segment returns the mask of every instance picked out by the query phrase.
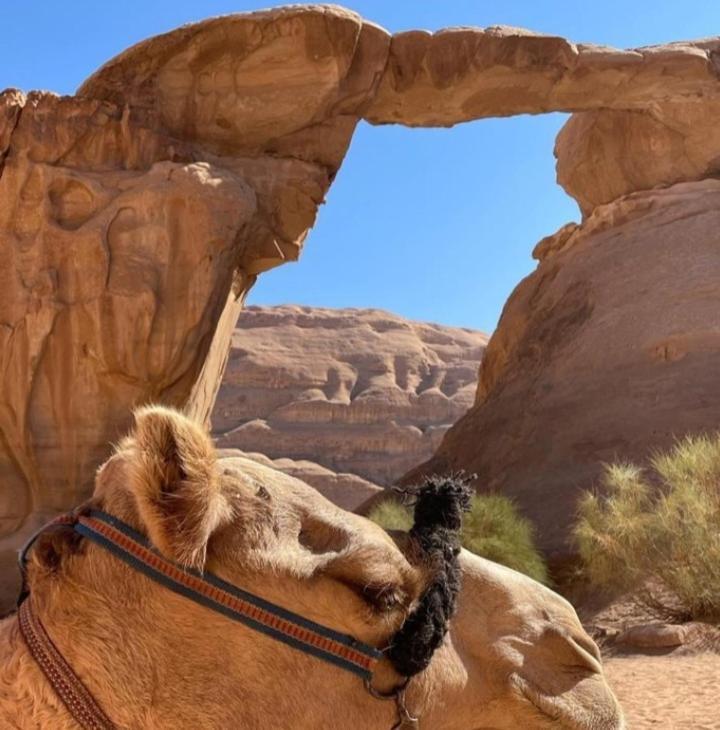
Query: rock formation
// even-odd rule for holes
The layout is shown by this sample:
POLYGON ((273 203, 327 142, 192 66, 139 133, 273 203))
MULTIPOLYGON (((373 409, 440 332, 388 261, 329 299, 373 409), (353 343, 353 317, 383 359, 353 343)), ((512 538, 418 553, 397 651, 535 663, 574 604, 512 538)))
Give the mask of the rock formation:
POLYGON ((0 96, 0 242, 3 264, 0 275, 0 388, 0 564, 13 564, 15 549, 39 523, 88 495, 95 469, 129 422, 132 406, 152 400, 183 406, 199 417, 209 416, 239 309, 257 274, 296 256, 347 147, 366 88, 382 67, 390 36, 343 10, 297 9, 206 22, 143 43, 111 62, 84 84, 77 97, 7 91, 0 96), (224 90, 227 83, 237 86, 236 98, 224 90))
POLYGON ((501 491, 515 498, 536 523, 540 545, 557 559, 568 554, 567 533, 573 518, 578 490, 594 485, 605 461, 625 460, 640 461, 684 434, 718 429, 720 419, 720 180, 706 180, 633 194, 594 210, 581 226, 568 227, 536 248, 539 267, 513 291, 485 354, 475 405, 448 433, 434 458, 407 477, 410 481, 421 473, 463 468, 478 473, 478 489, 501 491))
POLYGON ((576 114, 571 117, 559 134, 556 147, 558 181, 578 202, 586 216, 597 206, 608 203, 632 192, 720 175, 720 125, 714 123, 720 113, 720 99, 701 99, 693 101, 685 100, 654 105, 650 110, 609 110, 576 114))
POLYGON ((386 69, 365 116, 372 123, 398 123, 414 126, 448 126, 480 118, 555 111, 620 110, 644 110, 654 105, 672 102, 700 102, 720 95, 717 82, 720 65, 720 40, 676 43, 623 51, 603 46, 573 43, 563 38, 538 34, 527 30, 503 26, 485 28, 453 28, 437 32, 411 31, 393 35, 386 69))
MULTIPOLYGON (((0 339, 1 388, 0 401, 0 563, 4 563, 38 522, 87 494, 94 469, 129 421, 130 407, 151 399, 182 405, 201 417, 210 413, 238 309, 258 273, 296 257, 342 160, 357 121, 443 127, 481 117, 562 110, 589 114, 571 120, 558 145, 560 179, 591 219, 592 208, 630 192, 715 175, 719 151, 713 113, 720 101, 718 39, 627 51, 584 45, 507 27, 391 34, 336 6, 299 6, 203 21, 142 42, 106 64, 71 97, 9 91, 0 94, 0 339)), ((694 226, 710 220, 709 213, 689 216, 666 230, 680 237, 670 269, 685 274, 692 263, 680 255, 694 226)), ((598 238, 569 228, 542 249, 556 254, 537 272, 558 269, 570 240, 598 238)), ((669 308, 668 319, 678 318, 699 294, 688 289, 669 308)), ((623 422, 632 401, 605 394, 615 405, 615 423, 623 422)), ((643 299, 638 290, 622 319, 629 324, 643 299)), ((590 447, 572 453, 582 462, 596 459, 598 452, 590 447)), ((505 316, 496 342, 512 341, 505 316)), ((470 417, 500 395, 496 385, 470 417)), ((623 229, 608 236, 625 253, 623 229)), ((677 367, 681 369, 694 360, 692 343, 677 367)), ((623 393, 622 369, 617 371, 612 393, 623 393)), ((580 285, 569 294, 571 304, 585 297, 580 285)), ((505 421, 505 432, 526 427, 505 421)), ((522 418, 529 419, 534 405, 529 401, 522 418)), ((714 266, 708 247, 702 262, 714 266)), ((649 241, 643 268, 653 256, 649 241)), ((538 428, 548 418, 537 411, 538 428)), ((491 448, 475 438, 477 450, 491 448)), ((572 318, 558 327, 577 327, 572 318)), ((534 492, 526 506, 539 502, 534 492)))
POLYGON ((195 404, 202 414, 210 402, 202 390, 212 391, 225 350, 213 340, 230 336, 217 328, 225 309, 231 322, 252 276, 237 266, 239 258, 253 247, 252 231, 258 199, 251 185, 238 174, 212 163, 182 159, 172 140, 124 111, 102 101, 61 98, 40 92, 23 97, 12 92, 3 96, 17 109, 0 182, 0 224, 2 252, 0 299, 0 358, 2 378, 0 405, 0 478, 3 484, 0 527, 8 535, 34 515, 38 521, 86 495, 92 474, 111 441, 123 432, 132 404, 156 399, 183 405, 194 387, 199 389, 195 404), (219 346, 215 361, 208 355, 219 346))
POLYGON ((219 446, 261 453, 271 457, 315 462, 335 472, 350 472, 378 485, 389 485, 406 471, 432 455, 446 431, 473 403, 478 367, 488 337, 472 330, 409 321, 381 310, 338 310, 292 306, 276 307, 247 307, 241 314, 232 341, 228 364, 212 417, 213 431, 219 446))

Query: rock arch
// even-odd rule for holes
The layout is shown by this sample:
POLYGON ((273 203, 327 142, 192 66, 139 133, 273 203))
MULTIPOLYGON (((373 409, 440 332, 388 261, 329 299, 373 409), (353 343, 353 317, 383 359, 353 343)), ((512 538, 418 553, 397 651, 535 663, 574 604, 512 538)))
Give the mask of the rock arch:
MULTIPOLYGON (((338 6, 297 6, 203 21, 139 43, 103 66, 72 97, 8 90, 0 94, 0 282, 0 478, 4 486, 0 503, 0 560, 6 577, 18 543, 40 522, 85 495, 109 442, 128 427, 130 406, 151 399, 185 407, 206 418, 222 372, 234 319, 257 275, 297 256, 360 120, 416 126, 447 126, 484 117, 557 111, 575 112, 556 148, 560 181, 580 201, 587 219, 581 228, 566 229, 537 248, 541 264, 508 304, 481 380, 477 414, 503 395, 507 378, 525 378, 507 364, 525 352, 534 353, 532 319, 521 313, 523 296, 531 313, 538 301, 538 282, 550 281, 567 250, 577 257, 607 226, 692 197, 695 216, 716 209, 715 183, 706 182, 611 202, 628 193, 715 174, 720 152, 712 112, 720 102, 718 39, 627 51, 584 45, 508 27, 407 32, 394 35, 338 6), (661 150, 651 165, 644 164, 646 151, 661 150)), ((597 308, 579 301, 587 294, 571 287, 550 297, 550 309, 571 296, 579 312, 572 327, 591 321, 597 308)), ((656 351, 676 353, 697 349, 696 340, 659 340, 656 351)), ((571 326, 562 318, 555 333, 549 323, 541 348, 571 326)), ((451 432, 437 459, 453 461, 451 432)), ((537 501, 537 479, 517 492, 537 501)), ((501 435, 511 426, 489 420, 501 435)), ((711 362, 717 365, 717 347, 708 346, 711 362)), ((666 245, 671 262, 675 228, 666 245)), ((545 546, 558 548, 556 535, 545 546)))

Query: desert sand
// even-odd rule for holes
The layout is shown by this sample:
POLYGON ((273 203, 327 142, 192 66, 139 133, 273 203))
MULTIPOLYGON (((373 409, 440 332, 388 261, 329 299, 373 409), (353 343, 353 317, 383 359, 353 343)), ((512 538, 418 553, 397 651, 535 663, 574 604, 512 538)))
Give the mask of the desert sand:
POLYGON ((630 730, 643 730, 651 728, 661 728, 665 730, 717 730, 720 726, 720 710, 718 706, 718 686, 720 682, 720 655, 708 652, 690 656, 655 656, 637 655, 611 658, 605 662, 606 670, 610 683, 625 711, 630 730))

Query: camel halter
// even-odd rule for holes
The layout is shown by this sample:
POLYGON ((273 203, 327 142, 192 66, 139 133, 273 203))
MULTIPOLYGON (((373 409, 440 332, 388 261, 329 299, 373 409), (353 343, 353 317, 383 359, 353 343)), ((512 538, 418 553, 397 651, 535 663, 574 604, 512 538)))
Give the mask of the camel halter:
POLYGON ((53 643, 33 608, 25 582, 27 556, 37 538, 46 530, 61 527, 72 527, 75 532, 99 545, 133 568, 172 591, 287 645, 360 677, 373 698, 395 701, 398 719, 392 729, 417 727, 417 720, 408 712, 405 701, 405 692, 408 680, 387 694, 376 691, 371 684, 373 669, 383 655, 381 651, 350 636, 317 623, 230 584, 212 573, 186 568, 164 558, 143 535, 110 514, 96 509, 80 515, 68 514, 60 516, 34 534, 20 552, 19 561, 24 585, 19 600, 19 627, 30 652, 60 699, 79 725, 86 730, 115 730, 113 724, 53 643))

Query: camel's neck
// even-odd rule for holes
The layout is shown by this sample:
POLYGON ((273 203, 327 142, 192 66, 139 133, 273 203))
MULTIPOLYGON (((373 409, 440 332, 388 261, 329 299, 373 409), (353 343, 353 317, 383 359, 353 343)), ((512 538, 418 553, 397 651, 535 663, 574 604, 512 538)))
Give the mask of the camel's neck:
MULTIPOLYGON (((174 626, 159 626, 150 620, 139 620, 144 601, 137 601, 125 611, 108 610, 107 596, 91 595, 78 604, 71 590, 54 589, 48 594, 40 588, 33 597, 36 611, 51 639, 72 669, 118 728, 148 728, 204 727, 207 717, 202 716, 209 695, 203 696, 203 686, 207 677, 218 676, 218 665, 199 673, 192 667, 190 644, 173 635, 174 626)), ((18 618, 15 614, 0 623, 0 726, 31 730, 41 727, 56 730, 76 730, 77 723, 67 710, 31 654, 19 629, 18 618)), ((211 727, 230 727, 226 722, 212 722, 211 727)))
POLYGON ((46 593, 41 586, 33 595, 36 611, 53 642, 104 711, 118 728, 137 728, 232 727, 232 717, 221 717, 233 704, 233 696, 221 695, 222 682, 217 679, 237 670, 229 657, 209 654, 203 641, 204 617, 200 608, 155 585, 110 584, 105 591, 78 591, 76 586, 56 586, 46 593), (208 710, 214 717, 208 724, 208 710))

